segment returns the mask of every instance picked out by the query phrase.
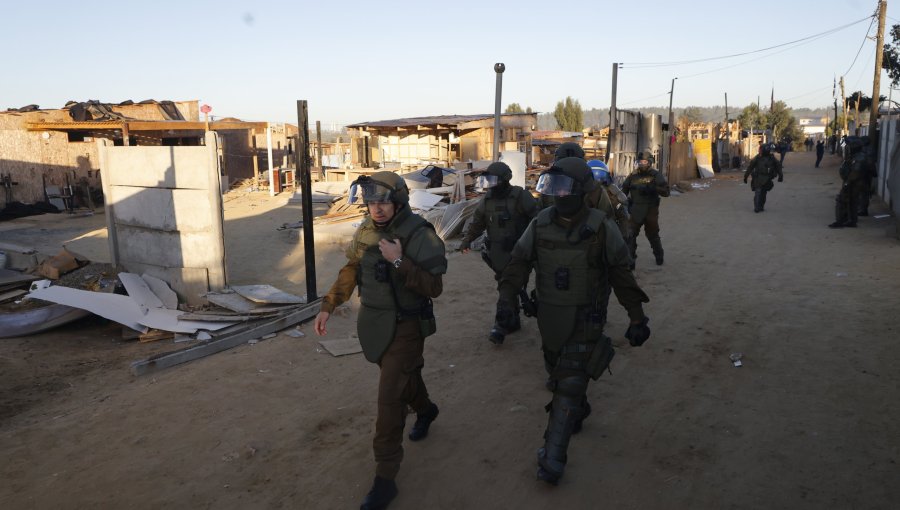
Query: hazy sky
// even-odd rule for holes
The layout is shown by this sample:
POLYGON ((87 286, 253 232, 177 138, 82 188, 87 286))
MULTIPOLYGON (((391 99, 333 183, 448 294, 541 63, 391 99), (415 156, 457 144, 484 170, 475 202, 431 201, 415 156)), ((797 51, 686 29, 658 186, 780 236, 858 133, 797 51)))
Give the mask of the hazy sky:
MULTIPOLYGON (((844 75, 848 94, 857 89, 871 96, 876 26, 868 20, 799 43, 783 45, 859 21, 875 12, 876 0, 758 0, 747 2, 720 0, 665 1, 657 0, 551 2, 547 1, 301 1, 161 0, 154 2, 107 1, 3 0, 0 42, 7 50, 0 85, 0 110, 35 103, 44 108, 60 108, 67 100, 115 102, 147 99, 198 100, 213 107, 212 115, 296 123, 296 99, 308 99, 310 123, 321 119, 323 126, 415 116, 491 113, 494 107, 494 62, 505 62, 503 106, 514 101, 538 111, 552 111, 557 101, 572 95, 586 109, 610 106, 612 61, 626 64, 619 70, 618 101, 622 108, 667 105, 671 78, 676 77, 674 100, 675 107, 722 105, 727 91, 729 107, 743 107, 760 97, 766 106, 771 92, 794 108, 831 106, 833 77, 844 75), (677 62, 748 53, 744 56, 671 66, 639 67, 636 63, 677 62)), ((886 39, 891 25, 900 22, 900 1, 889 2, 886 39)), ((888 79, 882 78, 882 94, 888 95, 888 79)))

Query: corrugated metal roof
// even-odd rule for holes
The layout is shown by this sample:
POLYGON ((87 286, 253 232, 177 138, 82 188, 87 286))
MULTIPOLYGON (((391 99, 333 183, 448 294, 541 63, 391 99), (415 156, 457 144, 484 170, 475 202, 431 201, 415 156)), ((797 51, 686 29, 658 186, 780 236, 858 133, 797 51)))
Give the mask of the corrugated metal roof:
MULTIPOLYGON (((463 123, 494 118, 494 114, 477 114, 475 115, 450 115, 408 118, 359 123, 347 125, 346 128, 377 127, 386 128, 401 127, 406 127, 422 125, 440 125, 455 126, 463 123)), ((524 115, 535 115, 526 113, 518 114, 507 114, 505 113, 501 116, 524 115)))

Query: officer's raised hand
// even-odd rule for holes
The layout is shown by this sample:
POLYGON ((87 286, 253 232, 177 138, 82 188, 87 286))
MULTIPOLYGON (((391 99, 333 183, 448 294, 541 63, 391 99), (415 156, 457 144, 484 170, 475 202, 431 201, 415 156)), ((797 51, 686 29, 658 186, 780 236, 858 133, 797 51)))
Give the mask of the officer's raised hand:
POLYGON ((388 261, 392 263, 402 257, 402 246, 400 240, 393 240, 381 239, 379 242, 379 248, 383 257, 388 261))
POLYGON ((649 339, 651 332, 648 326, 649 318, 645 316, 643 319, 638 322, 632 322, 626 331, 624 336, 628 339, 631 346, 641 346, 649 339))

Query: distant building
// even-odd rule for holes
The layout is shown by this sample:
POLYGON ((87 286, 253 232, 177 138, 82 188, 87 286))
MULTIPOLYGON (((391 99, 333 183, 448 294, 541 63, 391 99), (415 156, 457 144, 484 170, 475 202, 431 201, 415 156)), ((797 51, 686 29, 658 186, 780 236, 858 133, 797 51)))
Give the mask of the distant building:
POLYGON ((828 124, 828 117, 823 118, 799 118, 798 123, 805 136, 806 137, 810 137, 814 140, 824 139, 826 128, 828 124))
MULTIPOLYGON (((357 167, 412 168, 432 164, 449 166, 456 162, 487 160, 492 158, 494 134, 494 114, 489 114, 475 115, 451 115, 409 118, 352 124, 347 126, 351 139, 351 152, 352 164, 357 167)), ((537 113, 501 114, 500 150, 521 150, 529 155, 530 135, 537 122, 537 113)))

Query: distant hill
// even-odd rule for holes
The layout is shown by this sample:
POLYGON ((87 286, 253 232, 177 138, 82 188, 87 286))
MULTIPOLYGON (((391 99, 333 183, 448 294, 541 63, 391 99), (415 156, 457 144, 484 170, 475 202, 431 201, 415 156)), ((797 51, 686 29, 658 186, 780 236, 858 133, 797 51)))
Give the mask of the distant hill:
MULTIPOLYGON (((606 127, 609 123, 609 110, 593 108, 584 112, 584 120, 585 126, 595 126, 606 127)), ((711 122, 720 122, 725 120, 725 107, 723 106, 698 107, 704 121, 711 122)), ((833 110, 828 108, 811 109, 807 108, 796 108, 791 110, 796 118, 820 118, 824 116, 833 117, 833 110)), ((552 113, 539 113, 537 130, 554 130, 558 128, 552 113)), ((640 108, 621 108, 621 110, 638 111, 645 113, 658 114, 662 115, 664 122, 668 111, 668 107, 644 107, 640 108)), ((734 119, 739 116, 745 105, 737 107, 729 106, 729 119, 734 119)), ((687 108, 682 107, 673 109, 676 118, 687 108)))

